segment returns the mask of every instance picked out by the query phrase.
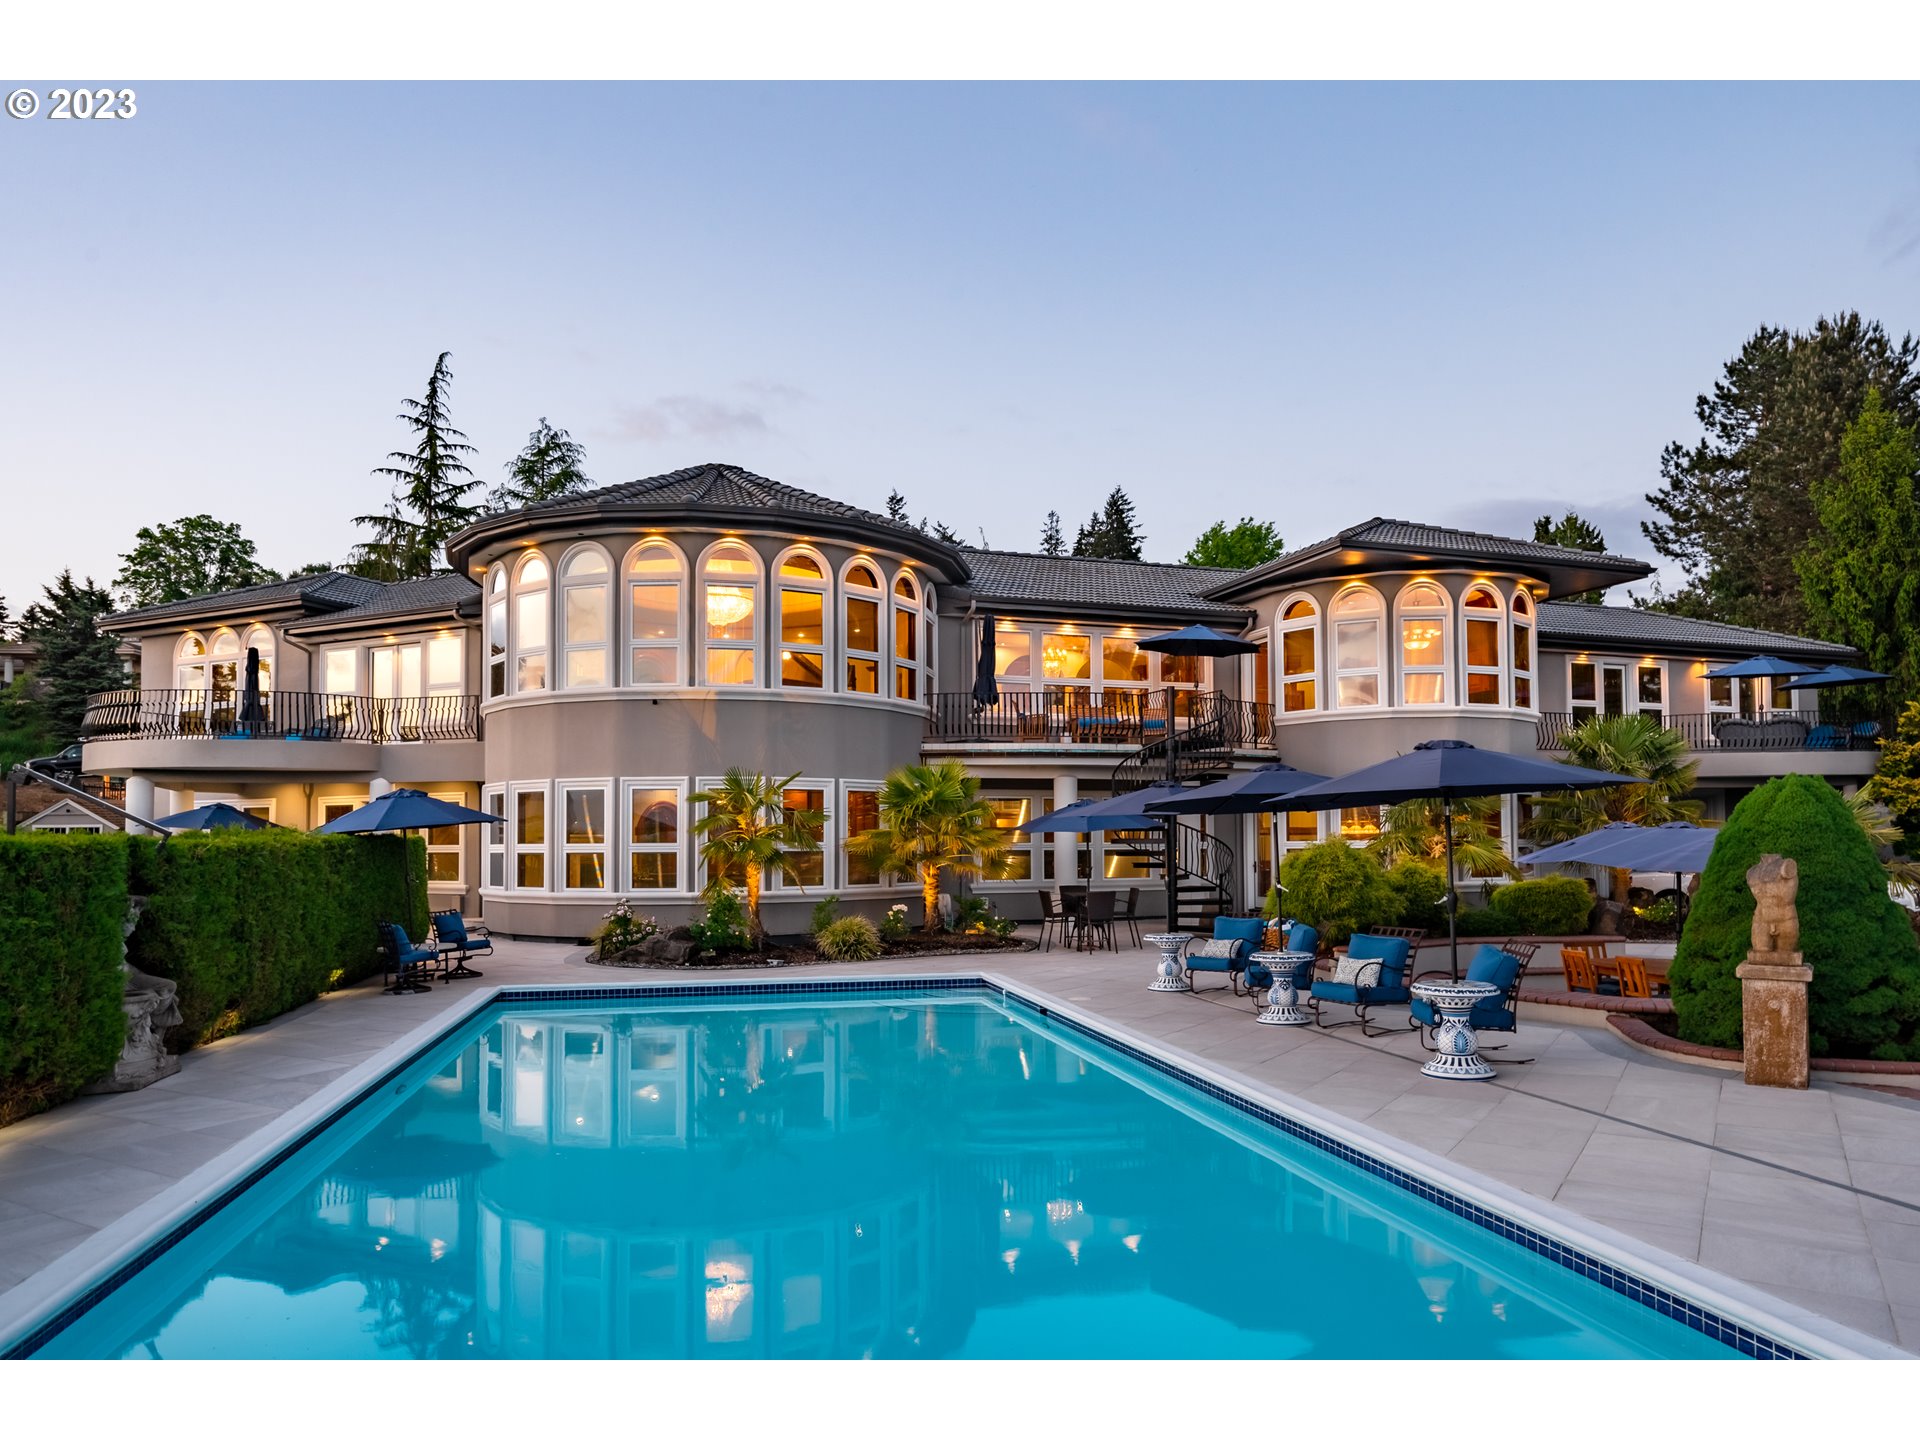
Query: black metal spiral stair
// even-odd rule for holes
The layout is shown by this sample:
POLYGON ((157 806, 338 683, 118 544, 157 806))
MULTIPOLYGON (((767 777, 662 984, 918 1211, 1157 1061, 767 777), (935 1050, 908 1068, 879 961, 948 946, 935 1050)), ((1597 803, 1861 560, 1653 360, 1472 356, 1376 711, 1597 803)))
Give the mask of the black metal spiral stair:
MULTIPOLYGON (((1227 776, 1236 750, 1252 742, 1244 732, 1257 720, 1245 705, 1215 692, 1168 692, 1159 697, 1165 722, 1161 735, 1143 744, 1114 768, 1111 788, 1116 796, 1156 783, 1207 784, 1227 776)), ((1237 869, 1232 845, 1189 820, 1179 819, 1150 831, 1108 832, 1107 846, 1138 860, 1167 887, 1172 926, 1177 930, 1208 933, 1214 917, 1237 910, 1237 869)))

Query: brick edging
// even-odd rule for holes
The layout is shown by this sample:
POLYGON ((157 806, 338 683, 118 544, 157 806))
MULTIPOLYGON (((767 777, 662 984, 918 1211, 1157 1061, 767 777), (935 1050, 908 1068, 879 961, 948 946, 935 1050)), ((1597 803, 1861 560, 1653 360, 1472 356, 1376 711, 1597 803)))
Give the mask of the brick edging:
POLYGON ((1670 999, 1601 995, 1578 992, 1532 991, 1522 988, 1518 996, 1521 1002, 1622 1014, 1672 1014, 1674 1009, 1670 999))
MULTIPOLYGON (((1737 1064, 1743 1062, 1743 1052, 1739 1049, 1705 1046, 1666 1035, 1632 1015, 1615 1013, 1608 1016, 1606 1023, 1628 1041, 1640 1047, 1683 1058, 1737 1064)), ((1920 1062, 1894 1061, 1833 1057, 1813 1057, 1810 1062, 1812 1070, 1833 1073, 1920 1076, 1920 1062)))

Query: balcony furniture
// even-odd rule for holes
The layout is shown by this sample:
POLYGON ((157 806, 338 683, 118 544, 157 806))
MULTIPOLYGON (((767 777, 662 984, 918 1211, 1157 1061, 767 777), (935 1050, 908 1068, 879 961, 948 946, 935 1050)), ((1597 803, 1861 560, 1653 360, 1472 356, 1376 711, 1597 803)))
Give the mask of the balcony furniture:
POLYGON ((1849 748, 1858 749, 1871 749, 1878 745, 1883 725, 1878 721, 1868 720, 1856 723, 1851 728, 1849 739, 1849 748))
POLYGON ((1043 889, 1037 893, 1041 910, 1041 937, 1043 950, 1050 950, 1053 934, 1057 931, 1063 944, 1067 942, 1072 916, 1059 905, 1052 889, 1043 889))
POLYGON ((1813 726, 1808 732, 1805 743, 1806 748, 1812 750, 1837 750, 1847 748, 1849 736, 1840 726, 1828 723, 1822 723, 1813 726))
POLYGON ((1370 1022, 1368 1011, 1377 1006, 1405 1004, 1411 999, 1406 977, 1412 946, 1406 938, 1388 938, 1367 934, 1354 934, 1331 979, 1312 981, 1310 1005, 1316 1025, 1322 1028, 1336 1028, 1357 1023, 1370 1038, 1394 1033, 1388 1028, 1375 1029, 1370 1022), (1331 1022, 1323 1018, 1329 1003, 1352 1007, 1352 1019, 1331 1022))
POLYGON ((467 967, 467 960, 474 956, 492 953, 490 930, 481 922, 467 922, 456 909, 431 914, 434 938, 441 958, 452 958, 454 964, 446 972, 446 978, 480 978, 484 973, 467 967))
POLYGON ((1249 958, 1260 942, 1263 923, 1254 919, 1220 916, 1214 919, 1211 938, 1187 948, 1184 958, 1187 988, 1197 990, 1193 977, 1200 973, 1218 973, 1227 977, 1229 987, 1235 995, 1242 993, 1242 977, 1246 972, 1249 958))
POLYGON ((1773 715, 1764 718, 1752 717, 1728 717, 1714 726, 1715 743, 1726 748, 1767 749, 1805 748, 1810 728, 1806 721, 1790 715, 1773 715))
POLYGON ((1481 1048, 1474 1031, 1517 1032, 1517 1001, 1524 974, 1538 946, 1530 943, 1501 946, 1483 944, 1476 952, 1461 982, 1451 982, 1449 972, 1433 971, 1415 978, 1410 1006, 1410 1024, 1420 1032, 1422 1045, 1439 1057, 1422 1071, 1451 1078, 1486 1078, 1490 1075, 1458 1073, 1457 1057, 1464 1053, 1475 1061, 1463 1069, 1478 1069, 1478 1052, 1481 1048), (1443 994, 1448 988, 1484 987, 1484 992, 1460 1005, 1461 995, 1443 994), (1461 1027, 1467 1031, 1462 1052, 1461 1027))
POLYGON ((431 990, 430 979, 436 969, 445 970, 445 964, 437 947, 415 946, 399 923, 383 922, 380 926, 386 983, 382 988, 385 994, 425 993, 431 990))
POLYGON ((1016 720, 1016 736, 1022 740, 1036 740, 1043 741, 1049 738, 1049 726, 1047 716, 1042 713, 1021 713, 1016 720))

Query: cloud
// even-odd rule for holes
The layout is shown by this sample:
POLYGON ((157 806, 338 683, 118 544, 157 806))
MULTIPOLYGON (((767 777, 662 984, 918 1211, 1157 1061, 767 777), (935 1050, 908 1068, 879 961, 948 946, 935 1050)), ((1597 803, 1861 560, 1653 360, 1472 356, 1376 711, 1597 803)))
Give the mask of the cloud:
POLYGON ((656 441, 685 437, 723 439, 764 435, 772 429, 763 408, 748 404, 738 404, 698 395, 669 395, 644 404, 619 406, 614 415, 613 433, 618 439, 656 441))
POLYGON ((1164 162, 1171 157, 1171 148, 1157 128, 1110 105, 1081 103, 1069 107, 1067 118, 1073 130, 1084 140, 1096 147, 1108 150, 1130 160, 1164 162))

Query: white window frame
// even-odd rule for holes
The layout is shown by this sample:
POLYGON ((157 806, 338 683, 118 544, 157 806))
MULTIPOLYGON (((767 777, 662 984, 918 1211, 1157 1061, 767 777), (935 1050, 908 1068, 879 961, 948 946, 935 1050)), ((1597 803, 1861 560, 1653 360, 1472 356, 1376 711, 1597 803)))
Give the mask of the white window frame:
POLYGON ((232 792, 212 792, 195 790, 194 795, 196 808, 217 803, 224 804, 272 823, 277 823, 277 802, 272 798, 262 799, 242 796, 232 792))
POLYGON ((554 815, 558 822, 550 829, 555 862, 549 887, 556 893, 571 895, 607 895, 615 888, 613 829, 617 816, 614 806, 614 782, 609 778, 558 778, 554 783, 554 815), (599 794, 602 805, 602 837, 598 843, 575 843, 568 837, 569 797, 575 794, 599 794), (575 856, 599 856, 601 880, 600 886, 574 886, 569 882, 567 861, 575 856))
POLYGON ((552 643, 555 571, 552 562, 540 550, 531 550, 516 563, 512 582, 511 635, 512 664, 510 674, 512 694, 550 692, 553 688, 552 643), (522 630, 523 602, 536 594, 542 595, 545 614, 540 635, 530 638, 522 630), (542 684, 532 687, 522 686, 522 674, 526 661, 537 657, 541 660, 542 684), (546 569, 545 579, 537 584, 529 584, 525 579, 526 572, 536 561, 546 569))
POLYGON ((853 880, 853 861, 844 848, 854 837, 846 827, 851 815, 850 795, 857 793, 873 794, 877 800, 882 781, 863 779, 844 779, 839 784, 839 801, 836 821, 828 827, 829 847, 838 851, 842 857, 840 889, 855 893, 878 892, 894 888, 898 879, 890 872, 882 872, 872 882, 857 882, 853 880))
POLYGON ((924 694, 922 649, 924 642, 922 634, 923 601, 925 590, 918 576, 909 568, 903 567, 896 572, 888 591, 891 620, 888 639, 891 684, 886 692, 889 698, 906 703, 920 703, 924 694), (907 630, 913 655, 904 657, 900 654, 900 619, 904 615, 910 618, 907 630), (911 694, 900 694, 903 677, 912 690, 911 694), (911 592, 909 597, 902 597, 900 589, 904 584, 911 592))
POLYGON ((1664 724, 1671 702, 1670 676, 1667 661, 1660 659, 1642 658, 1634 662, 1630 697, 1633 707, 1633 713, 1653 716, 1664 724), (1648 707, 1640 696, 1640 672, 1648 669, 1656 670, 1660 677, 1661 700, 1658 706, 1648 707))
POLYGON ((688 849, 691 836, 689 823, 688 786, 685 777, 624 777, 620 783, 619 889, 624 893, 649 898, 693 894, 689 881, 692 874, 688 849), (676 819, 676 840, 667 844, 633 841, 633 796, 647 791, 669 791, 673 794, 676 819), (632 861, 636 854, 672 854, 675 858, 675 886, 671 889, 640 887, 633 882, 632 861))
MULTIPOLYGON (((467 880, 464 860, 465 848, 464 837, 459 827, 444 827, 453 829, 456 838, 452 845, 436 845, 431 838, 431 830, 422 832, 428 855, 428 884, 430 889, 446 891, 465 890, 467 880), (450 880, 435 880, 431 878, 432 857, 435 853, 444 854, 451 853, 455 858, 455 877, 450 880)), ((428 792, 431 798, 464 806, 469 802, 464 791, 442 789, 428 792)))
POLYGON ((730 538, 714 542, 701 553, 695 575, 695 620, 698 686, 711 689, 766 688, 766 667, 763 640, 768 631, 765 564, 757 551, 743 540, 730 538), (752 606, 752 634, 746 639, 713 639, 708 636, 708 590, 714 586, 749 590, 752 606), (716 651, 740 651, 751 656, 752 678, 748 681, 715 682, 709 674, 709 653, 716 651), (723 552, 744 554, 754 567, 751 576, 730 575, 708 576, 708 565, 723 552))
POLYGON ((1243 658, 1240 679, 1243 692, 1242 697, 1248 704, 1256 706, 1264 704, 1271 710, 1274 704, 1273 676, 1275 659, 1272 632, 1269 627, 1263 627, 1246 634, 1245 640, 1257 648, 1243 658), (1259 695, 1261 678, 1265 676, 1267 699, 1262 701, 1259 695))
POLYGON ((767 894, 802 895, 817 898, 834 893, 838 868, 835 863, 836 842, 838 818, 837 785, 832 779, 802 775, 795 778, 784 790, 819 790, 824 817, 821 828, 820 844, 821 880, 804 886, 782 875, 769 873, 763 878, 767 894))
POLYGON ((510 666, 509 617, 510 608, 506 567, 497 563, 489 571, 487 585, 487 600, 482 637, 486 666, 482 679, 488 699, 499 698, 509 693, 508 680, 510 666))
POLYGON ((687 682, 689 565, 685 553, 674 543, 661 536, 647 536, 630 548, 622 559, 620 568, 621 584, 621 616, 616 638, 622 650, 622 674, 625 685, 645 689, 675 687, 687 682), (633 592, 640 587, 673 588, 676 635, 672 640, 642 639, 633 633, 633 592), (636 679, 634 659, 637 650, 663 651, 672 655, 671 677, 664 681, 643 681, 636 679), (676 568, 671 580, 658 575, 637 575, 632 568, 644 552, 658 551, 673 560, 676 568))
POLYGON ((507 821, 505 826, 508 861, 505 876, 509 889, 515 892, 537 894, 551 893, 554 870, 552 859, 554 833, 552 788, 546 781, 508 785, 507 821), (535 795, 542 798, 542 841, 536 845, 523 845, 519 837, 520 804, 522 797, 535 795), (522 884, 520 878, 520 862, 523 856, 536 855, 541 857, 542 884, 536 886, 522 884))
POLYGON ((935 586, 922 579, 921 588, 921 702, 930 704, 937 687, 937 612, 935 586))
POLYGON ((1416 579, 1403 586, 1394 602, 1393 640, 1397 674, 1397 703, 1403 707, 1422 708, 1447 705, 1453 702, 1450 659, 1453 644, 1453 629, 1450 619, 1452 600, 1445 588, 1434 580, 1416 579), (1436 621, 1439 629, 1437 655, 1430 661, 1416 665, 1406 662, 1405 625, 1415 619, 1436 621), (1408 677, 1434 675, 1441 681, 1437 698, 1417 702, 1409 698, 1408 677), (1409 599, 1416 591, 1432 594, 1434 604, 1414 606, 1409 599))
POLYGON ((1274 632, 1280 637, 1275 656, 1279 682, 1276 697, 1279 716, 1316 713, 1322 709, 1326 693, 1322 672, 1325 636, 1322 631, 1323 607, 1314 597, 1302 591, 1283 597, 1275 613, 1274 632), (1306 631, 1312 640, 1313 663, 1309 671, 1289 672, 1285 652, 1287 635, 1306 631), (1301 683, 1311 684, 1312 702, 1296 709, 1288 707, 1287 686, 1301 683), (1294 605, 1302 603, 1309 607, 1306 616, 1288 619, 1288 612, 1294 605))
POLYGON ((1508 676, 1510 656, 1510 645, 1508 636, 1509 608, 1498 588, 1490 582, 1477 582, 1464 587, 1459 598, 1459 646, 1460 703, 1466 706, 1492 709, 1507 706, 1509 699, 1508 676), (1476 665, 1471 662, 1471 640, 1474 623, 1489 625, 1499 651, 1494 666, 1476 665), (1472 698, 1471 677, 1491 675, 1495 681, 1494 700, 1478 702, 1472 698), (1469 609, 1470 598, 1482 593, 1494 601, 1493 609, 1469 609))
POLYGON ((1390 695, 1383 661, 1390 611, 1379 591, 1368 584, 1353 584, 1342 588, 1327 605, 1327 623, 1329 662, 1333 675, 1333 708, 1341 710, 1378 709, 1386 705, 1390 695), (1341 624, 1371 623, 1374 627, 1375 639, 1373 663, 1369 666, 1343 666, 1340 659, 1339 629, 1341 624), (1346 703, 1340 692, 1341 682, 1348 679, 1363 679, 1368 677, 1374 680, 1375 701, 1370 704, 1360 702, 1346 703), (1352 596, 1368 596, 1373 602, 1372 614, 1343 617, 1337 612, 1341 601, 1352 596))
MULTIPOLYGON (((1052 833, 1022 834, 1016 829, 1009 832, 1014 838, 1006 853, 1027 855, 1029 863, 1029 875, 1025 878, 1006 876, 990 880, 982 877, 973 882, 976 888, 990 887, 1021 888, 1047 887, 1060 882, 1044 880, 1046 856, 1051 853, 1052 833)), ((1030 821, 1045 813, 1050 806, 1050 797, 1041 793, 991 789, 983 787, 978 797, 984 802, 1011 802, 1025 805, 1030 821)))
POLYGON ((260 689, 263 694, 270 694, 273 689, 273 678, 276 662, 276 637, 269 627, 257 623, 248 627, 241 638, 241 681, 244 688, 246 651, 250 648, 258 650, 260 657, 260 689))
POLYGON ((480 809, 501 815, 503 823, 482 825, 481 852, 482 863, 481 888, 487 892, 505 891, 509 886, 508 854, 511 847, 510 831, 512 824, 505 785, 496 784, 482 787, 480 809), (493 861, 499 857, 499 881, 493 880, 493 861))
POLYGON ((329 823, 327 809, 331 806, 344 806, 343 814, 368 804, 367 796, 331 795, 322 795, 315 798, 316 811, 319 817, 315 827, 329 823))
POLYGON ((208 663, 210 649, 206 637, 197 631, 188 630, 179 637, 174 648, 174 688, 178 690, 206 690, 209 684, 208 663), (190 652, 190 644, 195 648, 190 652), (189 676, 198 677, 190 680, 189 676))
POLYGON ((768 621, 775 628, 774 638, 781 663, 772 669, 771 679, 775 687, 811 694, 831 693, 836 690, 833 635, 836 599, 833 584, 834 568, 820 551, 809 545, 794 545, 781 552, 773 564, 769 588, 780 593, 768 621), (789 642, 785 635, 784 601, 786 591, 817 595, 821 603, 821 634, 816 642, 789 642), (784 661, 792 654, 813 655, 819 663, 820 684, 812 686, 787 681, 784 661), (805 558, 819 569, 819 579, 784 575, 784 565, 795 557, 805 558))
POLYGON ((888 672, 886 647, 890 644, 889 619, 885 571, 874 556, 857 553, 840 568, 838 603, 840 607, 841 660, 837 686, 843 693, 871 695, 878 699, 884 692, 879 682, 888 672), (875 606, 876 649, 854 649, 849 606, 855 601, 868 602, 875 606), (874 689, 857 689, 852 680, 852 666, 857 661, 871 662, 874 672, 874 689), (863 567, 876 577, 878 588, 872 588, 851 579, 851 571, 863 567))
POLYGON ((553 622, 559 637, 559 663, 548 675, 560 682, 552 688, 574 690, 606 690, 615 684, 616 669, 612 649, 617 639, 613 600, 617 570, 611 557, 603 546, 589 542, 576 545, 566 551, 555 571, 556 602, 553 606, 553 622), (601 590, 600 615, 603 638, 598 642, 586 640, 576 641, 570 631, 570 592, 597 589, 601 590), (600 654, 602 680, 597 684, 573 685, 569 672, 573 654, 600 654), (570 568, 583 555, 595 556, 603 567, 597 574, 569 575, 570 568))
POLYGON ((1508 660, 1512 678, 1510 696, 1513 706, 1518 709, 1537 710, 1539 697, 1537 679, 1540 662, 1538 650, 1537 600, 1522 587, 1517 589, 1508 607, 1509 625, 1508 660), (1528 665, 1523 669, 1519 663, 1519 634, 1525 630, 1528 665), (1520 687, 1523 681, 1527 686, 1527 700, 1523 703, 1520 697, 1520 687))

